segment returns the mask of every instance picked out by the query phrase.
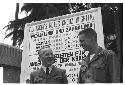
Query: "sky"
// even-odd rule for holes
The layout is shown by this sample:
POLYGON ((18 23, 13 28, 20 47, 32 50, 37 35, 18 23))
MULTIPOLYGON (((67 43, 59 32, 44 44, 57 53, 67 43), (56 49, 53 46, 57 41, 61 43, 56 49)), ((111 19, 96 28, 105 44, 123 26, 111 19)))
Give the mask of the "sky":
MULTIPOLYGON (((11 37, 9 38, 4 39, 6 34, 8 33, 8 31, 5 35, 6 29, 7 28, 3 29, 9 22, 10 21, 14 20, 15 18, 15 17, 16 3, 17 2, 14 3, 0 3, 0 11, 2 11, 0 14, 0 43, 9 44, 7 45, 12 45, 12 42, 11 37), (6 4, 6 6, 4 5, 6 4)), ((20 15, 19 13, 19 18, 21 18, 25 16, 24 12, 23 11, 20 15)))
POLYGON ((0 14, 0 43, 3 43, 11 45, 12 43, 11 39, 9 38, 4 40, 5 34, 6 29, 2 30, 8 23, 9 21, 14 20, 15 15, 14 17, 15 14, 16 4, 15 3, 11 3, 10 5, 10 3, 6 3, 6 7, 4 3, 0 3, 0 11, 2 11, 0 14))

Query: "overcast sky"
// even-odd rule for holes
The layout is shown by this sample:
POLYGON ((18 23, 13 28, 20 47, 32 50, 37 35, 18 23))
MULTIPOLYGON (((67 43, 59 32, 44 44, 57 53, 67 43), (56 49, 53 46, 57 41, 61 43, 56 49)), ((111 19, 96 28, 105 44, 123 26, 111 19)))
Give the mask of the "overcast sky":
MULTIPOLYGON (((3 29, 2 28, 6 26, 8 23, 10 21, 15 19, 15 14, 16 6, 16 2, 14 3, 0 3, 0 43, 2 43, 12 45, 12 43, 11 38, 8 38, 4 39, 5 35, 5 33, 6 29, 1 30, 3 29)), ((21 13, 19 17, 20 18, 24 16, 24 13, 21 13)))
POLYGON ((14 20, 14 16, 16 5, 15 3, 10 3, 12 4, 8 3, 0 3, 0 12, 1 10, 0 17, 0 43, 3 43, 11 45, 12 43, 11 39, 7 39, 3 40, 5 36, 5 30, 7 29, 2 30, 3 27, 7 25, 10 20, 14 20), (6 4, 6 5, 5 6, 5 4, 6 4))

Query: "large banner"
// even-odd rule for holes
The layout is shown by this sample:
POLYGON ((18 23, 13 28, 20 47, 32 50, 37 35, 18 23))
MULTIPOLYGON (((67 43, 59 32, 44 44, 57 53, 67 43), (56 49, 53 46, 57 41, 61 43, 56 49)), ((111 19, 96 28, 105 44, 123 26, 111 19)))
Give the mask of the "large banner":
POLYGON ((30 73, 40 68, 41 63, 39 59, 38 58, 38 52, 41 47, 47 46, 49 45, 52 49, 56 58, 56 61, 54 65, 60 68, 65 69, 66 69, 66 72, 69 84, 70 83, 77 83, 77 79, 79 75, 78 75, 82 59, 86 56, 88 52, 86 52, 80 47, 79 42, 78 35, 79 31, 89 28, 90 28, 94 29, 97 33, 97 41, 100 46, 104 48, 104 43, 103 28, 102 23, 101 8, 94 8, 89 10, 80 12, 57 17, 44 20, 41 21, 33 22, 26 24, 24 32, 24 44, 22 60, 21 67, 21 71, 20 82, 26 82, 26 78, 27 80, 30 76, 30 73))

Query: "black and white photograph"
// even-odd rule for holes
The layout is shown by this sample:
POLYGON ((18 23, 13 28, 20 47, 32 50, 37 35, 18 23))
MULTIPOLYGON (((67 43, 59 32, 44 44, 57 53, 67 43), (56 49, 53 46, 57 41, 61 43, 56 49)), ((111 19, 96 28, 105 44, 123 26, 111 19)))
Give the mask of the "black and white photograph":
POLYGON ((5 84, 10 83, 18 84, 22 83, 29 84, 84 84, 103 83, 101 84, 110 83, 123 83, 123 23, 123 3, 119 2, 120 3, 90 3, 84 2, 76 3, 70 2, 72 3, 44 3, 17 2, 13 3, 0 3, 0 10, 2 10, 0 17, 1 18, 0 25, 0 73, 0 77, 1 83, 5 84))

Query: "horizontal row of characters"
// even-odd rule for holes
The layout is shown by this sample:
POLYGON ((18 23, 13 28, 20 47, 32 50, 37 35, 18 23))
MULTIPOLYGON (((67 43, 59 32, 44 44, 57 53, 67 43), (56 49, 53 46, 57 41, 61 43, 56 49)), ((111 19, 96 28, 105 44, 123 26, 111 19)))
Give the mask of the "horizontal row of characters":
MULTIPOLYGON (((85 59, 83 61, 82 59, 82 64, 80 68, 78 80, 78 83, 111 83, 116 82, 116 83, 120 82, 120 68, 119 63, 117 57, 113 51, 101 48, 97 43, 97 34, 93 29, 89 28, 84 30, 83 30, 79 32, 79 39, 80 45, 85 51, 89 51, 89 53, 85 59)), ((42 65, 40 69, 31 73, 30 76, 30 83, 39 83, 56 84, 67 84, 68 82, 67 78, 66 71, 65 69, 61 69, 54 66, 53 64, 55 63, 54 60, 55 60, 52 49, 49 47, 45 47, 47 48, 41 48, 39 52, 39 58, 42 62, 42 65)))

